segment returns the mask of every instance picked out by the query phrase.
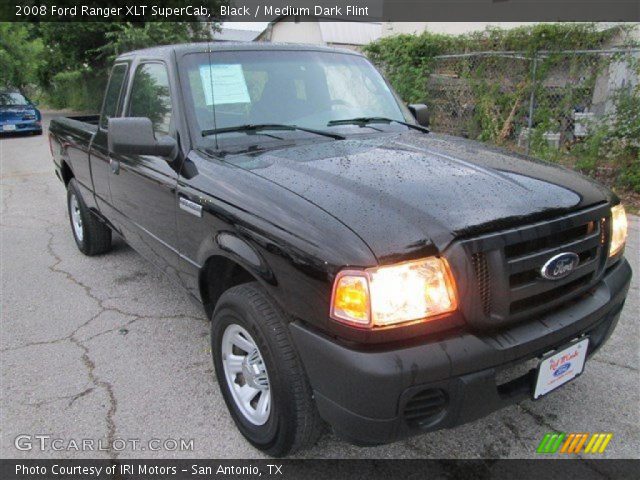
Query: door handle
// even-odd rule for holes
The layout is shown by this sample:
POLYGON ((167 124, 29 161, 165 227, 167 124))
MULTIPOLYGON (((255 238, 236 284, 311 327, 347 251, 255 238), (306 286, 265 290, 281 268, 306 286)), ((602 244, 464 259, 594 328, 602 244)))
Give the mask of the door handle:
POLYGON ((120 168, 120 163, 118 160, 114 160, 114 159, 110 157, 109 160, 110 169, 113 174, 119 174, 120 168))
POLYGON ((179 207, 180 209, 197 217, 202 217, 202 209, 203 211, 202 205, 190 200, 182 195, 179 195, 179 207))

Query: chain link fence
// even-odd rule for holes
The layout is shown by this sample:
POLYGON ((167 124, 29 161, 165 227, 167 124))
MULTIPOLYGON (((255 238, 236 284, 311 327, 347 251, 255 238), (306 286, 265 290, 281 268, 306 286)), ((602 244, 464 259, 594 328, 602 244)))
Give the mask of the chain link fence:
MULTIPOLYGON (((427 81, 427 102, 431 110, 432 127, 435 131, 487 141, 513 150, 536 155, 545 158, 568 152, 591 136, 598 134, 598 125, 614 123, 620 102, 629 97, 636 102, 640 86, 640 49, 612 49, 604 50, 539 52, 532 54, 520 52, 489 52, 439 56, 434 58, 433 67, 427 81)), ((628 138, 637 148, 640 138, 628 138)))

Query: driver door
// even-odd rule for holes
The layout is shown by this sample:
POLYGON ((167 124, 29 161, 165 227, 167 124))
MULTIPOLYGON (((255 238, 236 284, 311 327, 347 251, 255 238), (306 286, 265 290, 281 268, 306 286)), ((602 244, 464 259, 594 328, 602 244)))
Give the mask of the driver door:
MULTIPOLYGON (((127 241, 140 253, 167 273, 175 273, 174 269, 178 260, 176 232, 176 214, 177 160, 151 155, 128 155, 112 154, 111 161, 110 187, 113 205, 127 241)), ((162 61, 143 61, 134 66, 132 77, 130 81, 131 87, 124 106, 124 117, 146 117, 151 118, 156 138, 162 135, 176 136, 173 118, 174 104, 167 66, 162 61)))

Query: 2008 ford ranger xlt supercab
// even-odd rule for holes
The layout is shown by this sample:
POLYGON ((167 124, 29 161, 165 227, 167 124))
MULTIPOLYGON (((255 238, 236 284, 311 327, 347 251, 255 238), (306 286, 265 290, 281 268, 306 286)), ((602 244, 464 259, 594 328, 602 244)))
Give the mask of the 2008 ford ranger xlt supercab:
POLYGON ((112 68, 100 116, 54 118, 49 132, 56 173, 67 187, 71 229, 79 250, 90 256, 108 252, 114 231, 201 302, 211 322, 212 353, 218 384, 237 427, 254 446, 278 457, 315 443, 327 422, 341 436, 362 446, 387 443, 412 434, 459 425, 526 398, 540 399, 582 373, 585 361, 605 342, 615 327, 629 287, 632 270, 623 256, 627 227, 624 209, 613 192, 572 171, 465 139, 429 133, 427 106, 404 104, 383 77, 361 54, 321 47, 247 43, 164 46, 120 55, 112 68))

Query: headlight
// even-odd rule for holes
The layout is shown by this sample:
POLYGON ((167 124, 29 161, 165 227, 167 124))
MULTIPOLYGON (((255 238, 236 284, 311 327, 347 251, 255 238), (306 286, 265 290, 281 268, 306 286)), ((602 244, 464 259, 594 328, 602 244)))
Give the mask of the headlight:
POLYGON ((457 308, 457 302, 454 281, 446 260, 441 258, 431 257, 426 259, 359 271, 348 270, 339 273, 334 284, 330 315, 334 320, 364 327, 379 327, 426 319, 453 311, 457 308))
POLYGON ((609 258, 619 253, 625 245, 627 234, 627 220, 625 210, 622 204, 619 204, 611 208, 611 237, 609 253, 609 258))

